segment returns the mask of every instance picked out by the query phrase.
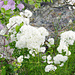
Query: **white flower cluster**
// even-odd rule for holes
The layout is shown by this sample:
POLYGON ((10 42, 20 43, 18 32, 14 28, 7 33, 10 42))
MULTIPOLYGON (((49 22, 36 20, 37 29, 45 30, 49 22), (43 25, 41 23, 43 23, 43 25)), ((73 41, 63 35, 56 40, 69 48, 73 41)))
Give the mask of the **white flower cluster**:
MULTIPOLYGON (((72 5, 74 5, 75 4, 75 0, 68 0, 67 2, 72 5)), ((75 6, 73 6, 73 9, 75 9, 75 6)), ((71 9, 70 6, 69 9, 71 9)))
POLYGON ((23 62, 23 55, 22 55, 17 58, 17 62, 19 62, 19 63, 23 62))
POLYGON ((54 39, 53 38, 49 38, 48 40, 49 41, 45 43, 48 45, 46 46, 51 47, 51 45, 54 45, 54 39))
POLYGON ((23 58, 29 59, 30 57, 28 53, 27 56, 26 56, 23 58))
MULTIPOLYGON (((18 24, 19 26, 21 22, 22 23, 23 21, 24 25, 29 25, 29 19, 32 15, 32 12, 26 9, 25 11, 20 13, 20 16, 13 16, 13 17, 9 19, 9 23, 7 24, 7 28, 10 29, 9 32, 12 32, 14 35, 16 33, 15 28, 18 24), (25 16, 26 16, 26 17, 22 17, 25 16), (27 17, 27 16, 28 16, 29 17, 27 17), (11 29, 10 28, 11 26, 11 29)), ((3 28, 0 32, 1 35, 5 35, 5 34, 7 30, 8 29, 3 28)), ((12 38, 13 38, 13 37, 12 36, 12 38)))
POLYGON ((69 4, 73 5, 75 2, 75 0, 70 0, 66 1, 70 3, 69 4))
POLYGON ((15 16, 9 19, 9 23, 7 25, 8 30, 11 26, 12 27, 9 32, 14 32, 15 30, 14 29, 17 25, 21 25, 19 24, 23 22, 25 26, 26 25, 29 25, 29 19, 32 15, 32 12, 28 11, 30 10, 25 10, 25 11, 20 13, 20 16, 15 16), (28 18, 27 16, 28 14, 28 18), (27 17, 24 17, 25 16, 27 17))
POLYGON ((18 33, 17 36, 16 47, 21 48, 19 49, 27 47, 29 49, 33 49, 34 47, 37 51, 38 49, 38 52, 45 52, 45 48, 43 47, 40 48, 40 45, 43 45, 45 40, 45 36, 49 35, 48 34, 47 30, 44 28, 43 27, 37 28, 34 27, 29 25, 27 26, 28 25, 23 25, 20 29, 21 33, 18 33), (41 32, 42 31, 44 32, 41 32))
POLYGON ((49 55, 48 56, 43 56, 42 58, 44 61, 45 63, 47 58, 47 63, 50 64, 54 62, 50 60, 53 58, 49 55))
POLYGON ((66 62, 68 58, 67 56, 64 56, 60 54, 57 54, 53 59, 55 64, 60 64, 62 62, 66 62))
POLYGON ((17 60, 18 63, 15 64, 18 66, 22 66, 22 64, 21 64, 23 61, 23 55, 22 55, 18 57, 17 60))
POLYGON ((60 44, 58 48, 57 49, 59 53, 62 53, 62 49, 65 53, 66 51, 66 55, 70 55, 71 53, 68 49, 69 44, 70 45, 74 45, 73 44, 75 40, 75 32, 70 30, 71 31, 67 31, 65 32, 60 35, 61 37, 60 44))
POLYGON ((47 65, 45 68, 45 72, 48 72, 53 70, 54 72, 57 68, 57 67, 53 65, 47 65))
POLYGON ((5 35, 5 34, 7 30, 7 28, 3 28, 0 32, 0 35, 5 35))
POLYGON ((44 44, 45 40, 45 36, 48 36, 49 34, 47 30, 43 27, 37 28, 29 25, 29 19, 32 15, 32 12, 26 9, 25 11, 20 13, 20 16, 15 16, 9 19, 9 23, 7 24, 7 28, 10 30, 8 31, 12 33, 10 37, 11 37, 11 41, 16 41, 16 47, 21 48, 19 49, 24 48, 25 48, 25 47, 30 49, 34 49, 33 48, 37 50, 39 52, 45 52, 46 48, 45 50, 45 47, 39 47, 44 44), (20 32, 17 33, 15 28, 16 26, 21 24, 23 22, 24 23, 22 27, 20 28, 20 32))
POLYGON ((53 60, 52 62, 52 57, 50 55, 46 56, 43 56, 42 58, 44 61, 45 63, 47 59, 47 63, 50 64, 45 67, 45 72, 48 72, 53 70, 54 72, 57 68, 57 67, 51 64, 54 62, 54 64, 61 64, 58 66, 62 67, 64 64, 64 61, 65 63, 68 59, 68 57, 66 56, 60 55, 62 54, 57 54, 54 58, 53 56, 53 60), (61 63, 62 61, 63 63, 61 63))
MULTIPOLYGON (((14 23, 18 23, 15 25, 19 24, 20 26, 20 23, 24 22, 24 25, 20 28, 20 32, 18 33, 17 34, 15 38, 14 36, 16 35, 12 34, 11 36, 11 40, 13 41, 16 41, 16 47, 21 48, 19 49, 24 48, 25 48, 25 47, 29 49, 33 49, 33 48, 37 50, 39 52, 45 52, 46 48, 45 50, 45 47, 39 47, 44 44, 45 38, 46 35, 47 37, 49 33, 48 32, 44 27, 37 28, 29 25, 29 17, 33 16, 32 15, 32 14, 29 10, 25 10, 25 11, 20 13, 21 16, 17 16, 12 18, 9 20, 9 24, 6 26, 10 28, 10 26, 11 28, 10 23, 12 23, 11 25, 15 24, 14 23), (26 18, 22 16, 24 16, 28 17, 26 18), (14 20, 13 21, 13 19, 14 19, 14 20), (28 19, 28 20, 27 21, 27 19, 28 19), (15 22, 14 21, 15 19, 15 22)), ((14 25, 14 27, 15 27, 15 26, 14 25)), ((14 29, 13 28, 13 30, 14 30, 14 29)), ((12 30, 12 32, 13 32, 13 31, 12 30)))
POLYGON ((48 72, 53 70, 54 72, 57 68, 57 67, 51 64, 53 63, 52 58, 49 54, 48 56, 43 56, 42 58, 44 61, 45 63, 47 59, 47 63, 51 65, 47 65, 45 68, 45 72, 48 72))
POLYGON ((28 18, 30 18, 32 16, 32 12, 26 9, 25 11, 20 13, 21 16, 23 17, 24 16, 28 18))
MULTIPOLYGON (((50 64, 50 65, 48 65, 45 67, 45 72, 48 72, 52 70, 55 71, 58 68, 56 66, 52 65, 53 62, 54 62, 54 64, 59 64, 60 67, 62 67, 64 65, 64 62, 66 62, 68 60, 68 55, 71 55, 71 52, 68 50, 69 45, 73 45, 74 42, 75 41, 75 32, 70 30, 70 31, 67 31, 63 33, 60 35, 61 36, 60 43, 59 47, 57 49, 59 53, 62 53, 63 51, 66 52, 65 56, 62 55, 62 54, 58 54, 56 56, 53 57, 53 61, 52 61, 52 57, 49 55, 48 56, 44 56, 42 58, 44 60, 44 62, 46 62, 46 59, 48 64, 50 64)), ((54 42, 52 38, 49 39, 48 42, 51 42, 52 44, 54 44, 54 42), (52 41, 52 42, 51 41, 52 41)), ((48 43, 48 46, 50 47, 49 45, 51 45, 48 43)))

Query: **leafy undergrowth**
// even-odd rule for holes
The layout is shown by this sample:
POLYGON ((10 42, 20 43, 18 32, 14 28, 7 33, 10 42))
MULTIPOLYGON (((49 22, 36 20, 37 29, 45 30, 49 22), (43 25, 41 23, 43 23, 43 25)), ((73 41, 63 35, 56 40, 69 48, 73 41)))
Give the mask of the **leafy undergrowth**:
MULTIPOLYGON (((36 62, 35 63, 35 59, 33 63, 29 63, 31 62, 24 64, 24 68, 22 65, 22 70, 21 68, 18 72, 18 75, 75 75, 75 42, 74 45, 70 46, 69 49, 71 52, 71 54, 68 59, 64 64, 65 65, 61 67, 57 67, 59 68, 55 70, 57 71, 44 72, 46 71, 44 70, 46 65, 48 64, 41 62, 40 65, 38 61, 36 62), (42 63, 43 63, 43 64, 42 65, 42 63)), ((37 60, 37 59, 36 58, 36 60, 37 60)))
MULTIPOLYGON (((56 68, 56 71, 45 72, 45 67, 47 64, 40 61, 41 60, 42 60, 40 56, 39 59, 37 57, 32 57, 31 60, 25 60, 24 64, 23 62, 24 65, 20 67, 22 68, 18 69, 17 73, 19 74, 17 75, 75 75, 75 42, 74 45, 69 46, 69 50, 71 51, 71 54, 68 59, 64 64, 64 66, 60 67, 59 66, 57 70, 56 68), (34 60, 31 62, 31 61, 33 58, 34 60), (39 63, 38 61, 39 60, 39 63)), ((7 60, 3 59, 0 59, 0 69, 1 67, 0 72, 2 72, 3 70, 4 74, 5 75, 14 75, 15 73, 13 69, 14 69, 12 65, 7 63, 7 60)))

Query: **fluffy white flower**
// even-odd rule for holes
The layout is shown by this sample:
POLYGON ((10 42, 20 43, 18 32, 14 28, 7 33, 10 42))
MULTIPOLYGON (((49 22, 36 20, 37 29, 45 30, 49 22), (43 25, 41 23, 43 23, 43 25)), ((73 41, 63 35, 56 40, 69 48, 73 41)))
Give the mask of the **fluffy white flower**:
POLYGON ((16 38, 14 34, 13 34, 9 37, 11 37, 11 41, 16 41, 16 38))
POLYGON ((54 39, 53 38, 49 38, 48 41, 50 45, 53 45, 54 43, 54 39))
POLYGON ((16 23, 19 24, 23 22, 23 18, 22 20, 23 17, 17 16, 15 16, 9 19, 9 23, 13 25, 14 24, 16 23))
POLYGON ((42 59, 45 60, 46 60, 46 56, 42 56, 42 59))
POLYGON ((28 53, 27 56, 26 56, 23 58, 29 59, 30 57, 28 53))
POLYGON ((68 51, 67 50, 66 55, 71 55, 71 53, 72 52, 68 51))
POLYGON ((0 35, 6 35, 4 34, 8 31, 6 30, 8 29, 4 28, 0 31, 0 35))
POLYGON ((57 67, 53 65, 47 65, 45 68, 45 72, 48 72, 53 70, 54 72, 57 68, 57 67))
POLYGON ((24 13, 22 12, 20 12, 20 14, 23 18, 24 13))
POLYGON ((73 6, 73 9, 75 9, 75 6, 73 6))
POLYGON ((22 55, 17 58, 17 62, 19 62, 19 63, 23 62, 23 55, 22 55))
POLYGON ((29 25, 29 21, 30 22, 29 18, 23 18, 24 25, 29 25))
POLYGON ((60 65, 59 66, 61 67, 65 64, 63 63, 60 65))
POLYGON ((47 43, 46 41, 46 45, 49 47, 51 47, 51 45, 54 45, 54 39, 53 38, 49 38, 48 41, 47 43))
POLYGON ((49 32, 43 27, 42 27, 38 28, 38 29, 42 36, 43 35, 44 36, 48 36, 49 34, 49 32))
POLYGON ((49 64, 54 62, 50 60, 53 58, 49 55, 47 57, 47 63, 49 64))
MULTIPOLYGON (((21 32, 17 34, 17 38, 16 47, 21 48, 25 48, 26 47, 33 50, 34 49, 35 49, 39 52, 45 52, 46 49, 43 47, 39 47, 44 44, 45 40, 45 36, 47 35, 41 35, 41 32, 38 30, 40 29, 35 27, 28 25, 29 26, 25 25, 21 27, 20 30, 21 32), (35 39, 35 40, 34 41, 34 39, 35 39)), ((44 31, 43 32, 44 34, 44 31)))
POLYGON ((73 23, 72 22, 71 18, 69 21, 69 24, 73 23))
POLYGON ((65 41, 64 43, 61 39, 60 41, 60 44, 58 48, 57 49, 58 52, 61 53, 62 53, 62 49, 65 53, 66 52, 68 51, 68 48, 65 43, 65 41))
POLYGON ((9 19, 9 23, 7 25, 8 30, 10 27, 15 28, 16 26, 17 25, 21 25, 19 24, 23 22, 25 26, 26 25, 29 25, 29 20, 30 19, 19 16, 15 16, 9 19))
POLYGON ((33 50, 30 50, 29 53, 32 54, 33 50))
POLYGON ((69 10, 73 10, 72 9, 69 5, 68 9, 69 7, 69 10))
POLYGON ((60 62, 65 62, 69 59, 68 58, 67 56, 60 55, 62 54, 57 54, 53 59, 55 64, 60 64, 60 62))
POLYGON ((39 52, 43 52, 44 53, 46 49, 45 47, 41 47, 39 52))
POLYGON ((32 12, 31 11, 26 9, 24 12, 24 15, 29 18, 30 17, 32 16, 32 12))
POLYGON ((70 0, 66 1, 70 3, 69 4, 73 5, 75 2, 75 0, 70 0))
POLYGON ((51 60, 52 58, 49 54, 47 57, 47 60, 51 60))
POLYGON ((49 64, 53 63, 53 61, 47 60, 48 65, 49 64))
POLYGON ((61 34, 60 37, 61 35, 61 40, 65 42, 67 46, 68 45, 73 45, 73 44, 75 40, 75 32, 70 30, 71 31, 67 31, 61 34))
POLYGON ((42 58, 44 61, 42 62, 46 62, 46 56, 42 56, 42 58))
POLYGON ((32 56, 35 57, 35 54, 33 52, 32 56))
POLYGON ((66 55, 70 55, 72 53, 68 51, 68 47, 69 45, 73 45, 73 44, 75 40, 75 32, 70 30, 71 31, 67 31, 63 33, 59 36, 61 36, 60 44, 58 48, 57 49, 59 53, 62 53, 62 49, 65 53, 66 51, 66 55))

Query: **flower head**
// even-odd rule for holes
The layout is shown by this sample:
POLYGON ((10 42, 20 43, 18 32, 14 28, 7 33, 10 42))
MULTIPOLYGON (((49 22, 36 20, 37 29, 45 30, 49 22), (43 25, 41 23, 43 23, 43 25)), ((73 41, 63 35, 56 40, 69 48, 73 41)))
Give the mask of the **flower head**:
POLYGON ((8 0, 8 1, 7 5, 3 5, 2 8, 6 9, 4 10, 10 10, 8 9, 14 10, 15 8, 15 1, 11 0, 8 0))
POLYGON ((47 65, 45 68, 45 72, 48 72, 53 70, 54 72, 57 68, 57 67, 53 65, 47 65))
POLYGON ((25 6, 21 3, 17 5, 18 9, 21 11, 24 7, 25 6))
POLYGON ((24 15, 29 18, 30 17, 32 16, 32 12, 31 11, 26 9, 24 12, 25 14, 24 15))
POLYGON ((23 60, 23 55, 22 55, 17 58, 17 62, 21 63, 23 60))

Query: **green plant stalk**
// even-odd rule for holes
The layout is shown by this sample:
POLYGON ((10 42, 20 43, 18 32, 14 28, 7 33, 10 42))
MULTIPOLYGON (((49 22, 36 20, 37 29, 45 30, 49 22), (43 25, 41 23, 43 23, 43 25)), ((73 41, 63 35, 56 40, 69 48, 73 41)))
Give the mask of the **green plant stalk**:
MULTIPOLYGON (((43 71, 41 67, 42 75, 44 75, 43 72, 43 71)), ((42 55, 41 53, 41 57, 42 59, 42 55)))
POLYGON ((24 0, 25 3, 28 3, 28 0, 24 0))
POLYGON ((47 2, 47 0, 44 1, 47 2))

